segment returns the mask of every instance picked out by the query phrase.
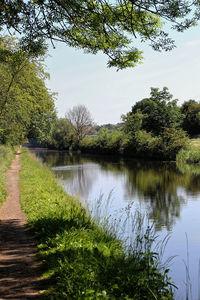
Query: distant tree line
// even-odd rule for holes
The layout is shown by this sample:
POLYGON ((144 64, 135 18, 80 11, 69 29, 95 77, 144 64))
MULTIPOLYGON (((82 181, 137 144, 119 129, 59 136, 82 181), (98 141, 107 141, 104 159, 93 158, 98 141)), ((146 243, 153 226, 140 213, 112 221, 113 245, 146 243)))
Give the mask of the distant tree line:
MULTIPOLYGON (((122 123, 118 123, 117 125, 107 124, 99 126, 93 124, 89 111, 86 112, 90 117, 90 123, 85 122, 84 134, 78 134, 78 125, 74 123, 67 112, 66 118, 56 120, 58 121, 53 132, 53 141, 49 146, 59 149, 79 149, 84 152, 131 155, 135 156, 160 159, 175 159, 176 155, 180 149, 187 147, 189 143, 189 136, 200 134, 200 103, 194 100, 185 101, 182 106, 178 106, 178 100, 173 98, 169 91, 165 86, 162 90, 155 88, 151 88, 150 97, 137 102, 127 114, 122 116, 122 123), (61 134, 65 131, 65 135, 61 134)), ((71 111, 71 115, 77 114, 77 109, 84 106, 76 106, 71 111)))

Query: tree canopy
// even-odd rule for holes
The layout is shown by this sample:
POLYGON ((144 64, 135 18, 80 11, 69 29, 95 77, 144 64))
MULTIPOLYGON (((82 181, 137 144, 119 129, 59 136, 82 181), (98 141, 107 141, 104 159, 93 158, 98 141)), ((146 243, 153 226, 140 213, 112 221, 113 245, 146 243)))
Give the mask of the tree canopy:
POLYGON ((184 102, 181 108, 181 110, 184 115, 183 125, 183 129, 187 131, 190 135, 200 134, 200 103, 194 100, 191 100, 184 102))
POLYGON ((165 128, 171 128, 180 127, 183 117, 180 111, 180 109, 177 105, 178 99, 172 100, 173 96, 169 92, 168 88, 164 87, 160 92, 158 88, 151 88, 150 97, 137 102, 132 108, 131 114, 135 114, 139 112, 143 113, 142 128, 156 135, 161 134, 165 128))
POLYGON ((47 75, 44 71, 41 62, 30 58, 18 48, 14 40, 10 38, 4 38, 0 43, 0 70, 0 80, 1 84, 0 89, 0 142, 3 143, 17 144, 23 142, 24 139, 29 138, 36 138, 40 141, 45 141, 48 137, 52 125, 52 121, 55 117, 54 97, 46 87, 44 80, 47 75))
POLYGON ((138 40, 141 42, 147 41, 155 50, 171 50, 174 46, 174 42, 163 28, 164 22, 170 22, 172 28, 179 31, 182 31, 196 24, 199 18, 200 10, 200 1, 196 0, 168 0, 170 1, 150 0, 146 1, 142 0, 70 0, 66 1, 62 0, 2 0, 0 8, 0 31, 6 29, 11 32, 18 32, 22 37, 22 44, 24 49, 35 52, 35 53, 43 48, 47 39, 63 42, 70 46, 83 49, 87 52, 94 53, 101 51, 108 56, 108 67, 114 66, 120 69, 133 66, 142 60, 142 53, 134 44, 134 40, 138 40))
POLYGON ((79 145, 81 140, 87 135, 93 125, 93 120, 89 111, 84 105, 78 105, 76 106, 72 107, 74 108, 68 110, 65 116, 68 121, 73 125, 74 132, 77 145, 78 146, 79 145))

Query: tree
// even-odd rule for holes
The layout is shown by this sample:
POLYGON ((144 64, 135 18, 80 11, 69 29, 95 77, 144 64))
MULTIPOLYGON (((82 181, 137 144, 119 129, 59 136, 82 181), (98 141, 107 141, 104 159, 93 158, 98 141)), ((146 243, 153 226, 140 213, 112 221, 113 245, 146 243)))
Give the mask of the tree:
POLYGON ((184 115, 183 125, 183 129, 186 131, 191 135, 200 134, 200 103, 194 100, 191 100, 184 102, 181 108, 181 111, 184 115))
POLYGON ((144 116, 142 123, 142 128, 149 132, 151 132, 156 135, 161 134, 165 128, 180 127, 183 117, 180 111, 180 109, 177 105, 177 100, 172 100, 173 96, 169 93, 168 88, 164 87, 160 92, 158 88, 151 88, 150 97, 137 102, 132 108, 131 114, 136 114, 139 110, 144 116))
POLYGON ((0 142, 3 143, 17 144, 30 137, 39 139, 44 141, 46 139, 51 128, 51 122, 55 115, 54 97, 46 87, 44 81, 47 76, 40 61, 29 57, 21 51, 13 39, 5 38, 0 42, 0 80, 1 84, 0 89, 0 142))
POLYGON ((73 135, 74 131, 73 130, 73 126, 69 121, 69 120, 62 118, 58 119, 57 119, 54 125, 54 128, 53 128, 51 140, 49 144, 52 147, 61 150, 65 149, 69 149, 73 144, 74 137, 73 135))
POLYGON ((146 116, 139 111, 141 110, 137 110, 134 114, 129 112, 125 115, 122 115, 121 118, 124 123, 122 129, 126 134, 132 133, 130 134, 133 135, 141 129, 144 117, 146 116))
POLYGON ((70 121, 74 128, 75 135, 78 146, 79 145, 81 140, 85 137, 93 125, 93 121, 90 113, 88 109, 83 105, 79 105, 75 106, 67 112, 65 117, 70 121))
POLYGON ((196 24, 199 18, 200 10, 200 2, 191 0, 170 0, 166 1, 154 0, 142 1, 144 0, 78 0, 14 0, 2 0, 0 8, 0 29, 18 32, 22 37, 22 44, 24 49, 28 49, 35 53, 44 47, 46 38, 52 41, 61 41, 72 47, 81 48, 87 52, 94 53, 101 51, 109 57, 108 66, 115 66, 120 69, 132 66, 141 61, 142 57, 142 52, 133 45, 133 40, 137 39, 142 42, 148 41, 155 50, 171 50, 174 46, 174 42, 163 29, 164 22, 169 22, 175 30, 182 31, 196 24))

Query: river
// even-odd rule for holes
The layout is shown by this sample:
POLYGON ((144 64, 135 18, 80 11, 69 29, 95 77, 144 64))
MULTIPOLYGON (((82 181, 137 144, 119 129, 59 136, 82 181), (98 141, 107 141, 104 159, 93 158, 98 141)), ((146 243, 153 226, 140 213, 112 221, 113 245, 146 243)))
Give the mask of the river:
POLYGON ((185 171, 184 167, 178 167, 174 162, 153 162, 130 159, 124 159, 112 157, 80 155, 70 155, 64 152, 52 151, 38 149, 33 151, 39 159, 50 167, 66 192, 79 198, 83 205, 88 208, 94 218, 100 222, 104 221, 109 226, 116 231, 117 236, 127 243, 131 243, 133 238, 132 230, 136 226, 132 218, 137 210, 144 216, 143 227, 153 224, 158 240, 163 240, 168 234, 170 236, 165 249, 163 261, 170 257, 174 257, 170 263, 170 275, 178 289, 175 293, 175 299, 185 299, 188 292, 188 300, 195 300, 200 299, 200 269, 199 265, 200 259, 200 172, 189 170, 185 171))

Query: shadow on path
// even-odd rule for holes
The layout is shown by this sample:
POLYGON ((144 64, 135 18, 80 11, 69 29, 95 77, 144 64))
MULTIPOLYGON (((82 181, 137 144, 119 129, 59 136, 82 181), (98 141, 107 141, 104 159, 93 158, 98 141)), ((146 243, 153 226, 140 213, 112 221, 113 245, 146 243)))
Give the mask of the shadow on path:
POLYGON ((14 220, 1 221, 0 226, 0 255, 1 259, 0 264, 0 299, 43 299, 39 292, 42 288, 42 281, 39 275, 39 267, 34 260, 34 256, 33 252, 34 244, 26 229, 25 225, 21 224, 19 220, 12 219, 14 220))
POLYGON ((44 297, 38 292, 44 288, 44 282, 41 278, 39 264, 36 263, 34 252, 35 246, 32 238, 25 224, 26 222, 23 212, 22 212, 19 200, 19 186, 18 188, 20 166, 19 159, 19 152, 18 152, 15 159, 6 175, 8 196, 6 201, 3 205, 0 212, 0 300, 7 299, 17 299, 21 300, 26 299, 44 299, 44 297))

